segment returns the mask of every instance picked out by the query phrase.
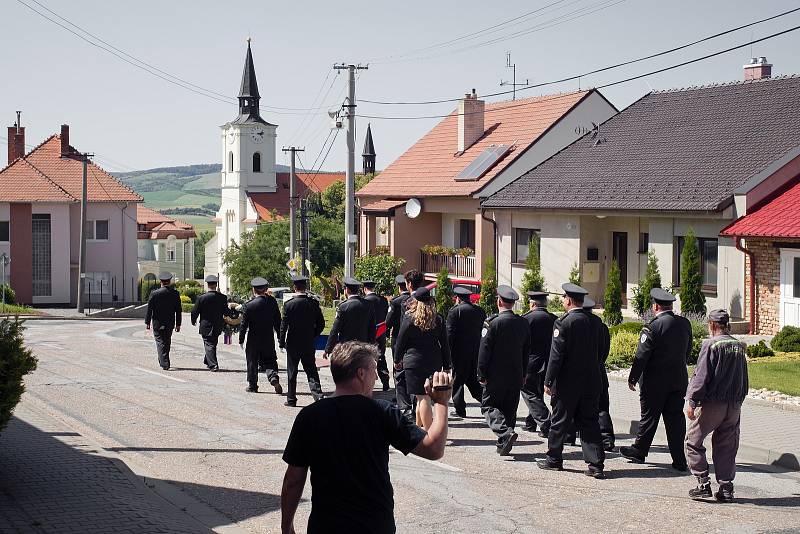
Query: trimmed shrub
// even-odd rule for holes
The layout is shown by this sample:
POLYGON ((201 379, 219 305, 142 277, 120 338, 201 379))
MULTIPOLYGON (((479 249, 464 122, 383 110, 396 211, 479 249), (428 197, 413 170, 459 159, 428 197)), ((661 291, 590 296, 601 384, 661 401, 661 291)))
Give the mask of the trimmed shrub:
POLYGON ((639 342, 639 334, 622 330, 611 336, 611 340, 609 356, 606 362, 606 367, 626 368, 631 366, 633 362, 639 342))
POLYGON ((558 314, 564 313, 566 310, 562 300, 560 296, 555 296, 548 300, 547 308, 551 313, 558 314))
POLYGON ((544 291, 545 283, 544 277, 541 273, 540 256, 540 237, 538 233, 533 235, 528 246, 528 255, 525 261, 526 270, 523 275, 520 288, 522 300, 522 309, 526 311, 529 307, 529 298, 526 293, 529 291, 544 291))
POLYGON ((684 245, 681 255, 681 276, 680 299, 680 307, 683 314, 690 313, 694 313, 705 316, 707 312, 706 308, 705 297, 702 291, 702 277, 700 269, 700 256, 699 245, 693 230, 689 228, 684 239, 684 245))
POLYGON ((784 326, 774 337, 771 343, 771 346, 773 350, 781 352, 800 352, 800 328, 791 326, 784 326))
POLYGON ((5 304, 16 304, 16 297, 15 292, 8 284, 4 284, 0 286, 0 291, 2 291, 5 296, 5 304))
POLYGON ((189 299, 189 302, 195 302, 198 296, 204 292, 203 288, 199 286, 190 285, 186 285, 178 288, 179 293, 181 294, 181 298, 185 297, 189 299))
POLYGON ((181 294, 183 295, 180 295, 180 302, 183 304, 191 304, 192 302, 191 298, 189 296, 185 295, 181 294))
POLYGON ((437 284, 435 296, 435 305, 437 313, 443 317, 447 317, 447 314, 454 305, 455 296, 452 283, 449 276, 449 272, 447 268, 443 267, 438 274, 437 279, 437 284))
POLYGON ((182 312, 186 313, 190 313, 191 312, 193 308, 193 304, 191 303, 186 303, 182 302, 181 304, 182 312))
POLYGON ((625 322, 609 327, 609 331, 612 337, 618 333, 623 332, 635 334, 638 336, 641 332, 642 328, 644 327, 644 323, 636 322, 625 322))
POLYGON ((381 295, 392 295, 396 285, 395 278, 400 271, 406 260, 389 255, 378 254, 380 255, 368 255, 357 258, 355 266, 355 276, 360 280, 371 280, 376 282, 375 291, 381 295))
POLYGON ((753 345, 748 345, 746 349, 747 356, 751 358, 756 358, 773 356, 775 355, 774 351, 767 346, 764 340, 760 340, 757 344, 753 345))
POLYGON ((497 292, 496 269, 494 258, 488 258, 484 265, 481 290, 478 305, 484 310, 487 315, 498 314, 497 301, 497 292))
POLYGON ((607 284, 605 290, 603 318, 607 325, 612 326, 622 323, 623 319, 621 311, 622 301, 621 291, 622 292, 620 276, 621 275, 619 267, 616 261, 612 261, 611 269, 608 274, 607 284))
POLYGON ((16 319, 1 319, 0 324, 0 431, 6 426, 24 391, 23 377, 37 368, 37 361, 30 350, 25 347, 22 333, 24 329, 22 322, 16 319))

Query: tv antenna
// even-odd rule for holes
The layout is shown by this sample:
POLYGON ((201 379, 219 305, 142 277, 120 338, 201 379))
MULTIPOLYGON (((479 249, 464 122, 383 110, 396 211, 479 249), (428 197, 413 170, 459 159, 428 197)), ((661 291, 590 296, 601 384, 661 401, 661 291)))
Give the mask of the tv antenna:
POLYGON ((516 100, 516 86, 525 86, 529 85, 529 80, 526 78, 524 83, 516 83, 516 65, 511 60, 511 53, 509 50, 506 54, 506 67, 512 69, 512 82, 504 81, 501 78, 500 86, 512 86, 512 100, 516 100))

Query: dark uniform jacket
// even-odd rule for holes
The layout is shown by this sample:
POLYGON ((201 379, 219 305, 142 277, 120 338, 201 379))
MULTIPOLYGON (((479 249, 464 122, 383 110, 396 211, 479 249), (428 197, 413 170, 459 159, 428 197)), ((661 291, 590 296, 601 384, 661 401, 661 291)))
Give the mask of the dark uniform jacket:
POLYGON ((605 364, 610 352, 610 332, 607 326, 600 317, 590 312, 590 317, 595 324, 598 331, 598 361, 603 388, 608 388, 609 384, 605 364))
POLYGON ((202 336, 218 336, 224 328, 224 324, 223 315, 230 315, 226 295, 217 291, 208 291, 198 297, 191 312, 191 321, 192 325, 196 324, 199 316, 200 321, 199 332, 202 336))
POLYGON ((563 315, 554 322, 553 335, 548 365, 545 377, 545 386, 550 387, 554 396, 568 397, 600 394, 601 381, 598 362, 598 338, 599 332, 590 312, 577 308, 563 315))
POLYGON ((284 304, 283 319, 280 326, 279 343, 281 347, 286 347, 290 353, 312 354, 315 352, 315 341, 325 327, 325 321, 318 300, 305 294, 301 293, 296 295, 284 304))
POLYGON ((435 325, 431 330, 425 331, 416 326, 412 315, 405 314, 402 321, 396 343, 397 357, 402 359, 403 369, 420 369, 430 373, 442 369, 450 369, 452 365, 450 352, 444 320, 437 313, 435 325))
POLYGON ((334 323, 331 330, 326 347, 325 352, 329 354, 338 343, 349 341, 375 342, 375 317, 373 307, 370 303, 360 296, 351 296, 339 305, 334 323))
POLYGON ((171 286, 167 287, 162 287, 152 291, 149 298, 145 320, 145 325, 150 325, 152 320, 152 328, 155 330, 167 330, 171 331, 176 326, 181 326, 182 312, 182 308, 179 293, 171 286))
POLYGON ((404 314, 406 301, 411 297, 410 292, 404 291, 390 301, 389 311, 386 318, 387 330, 387 335, 391 337, 393 344, 396 339, 399 332, 400 325, 404 314))
POLYGON ((478 378, 486 381, 486 390, 499 390, 521 388, 528 365, 530 350, 530 330, 526 320, 511 311, 504 311, 490 319, 480 346, 478 361, 478 378))
POLYGON ((724 334, 703 340, 696 368, 687 389, 686 398, 691 406, 701 406, 704 402, 715 401, 742 403, 748 393, 749 385, 746 356, 746 345, 728 334, 724 334))
POLYGON ((244 304, 242 310, 242 320, 239 332, 239 343, 243 344, 248 330, 247 341, 247 347, 266 348, 274 348, 274 338, 273 331, 278 336, 281 328, 281 316, 276 299, 270 295, 259 295, 244 304))
POLYGON ((537 308, 534 310, 530 311, 522 316, 528 323, 530 331, 531 341, 530 356, 527 371, 528 376, 532 376, 546 371, 547 364, 548 362, 553 334, 553 325, 557 317, 545 308, 537 308))
POLYGON ((481 334, 486 318, 486 314, 482 308, 470 303, 461 302, 449 311, 446 321, 447 338, 451 357, 456 368, 470 362, 476 362, 481 342, 481 334))
MULTIPOLYGON (((389 309, 389 302, 382 296, 376 293, 372 293, 365 295, 364 299, 372 305, 376 324, 386 321, 389 309)), ((378 341, 385 341, 386 336, 385 333, 378 341)))
POLYGON ((666 311, 659 314, 648 324, 642 330, 634 361, 627 382, 634 384, 640 382, 640 391, 650 390, 667 392, 686 389, 688 383, 687 358, 691 351, 692 343, 692 335, 691 324, 686 318, 676 315, 671 311, 666 311))

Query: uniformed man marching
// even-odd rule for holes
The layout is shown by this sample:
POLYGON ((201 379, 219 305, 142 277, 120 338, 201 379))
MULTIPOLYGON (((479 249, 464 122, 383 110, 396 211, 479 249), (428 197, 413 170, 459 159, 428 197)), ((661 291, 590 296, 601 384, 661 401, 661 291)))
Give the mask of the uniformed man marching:
POLYGON ((604 478, 604 454, 598 421, 598 406, 601 384, 598 362, 598 330, 589 312, 583 309, 583 302, 587 291, 579 286, 569 283, 561 285, 565 293, 564 302, 567 312, 554 322, 553 338, 545 380, 545 392, 551 396, 552 413, 548 439, 548 451, 545 459, 536 461, 539 469, 562 470, 564 441, 573 421, 576 429, 580 431, 583 456, 588 465, 585 475, 597 478, 604 478))
POLYGON ((325 321, 318 301, 307 294, 308 278, 303 276, 293 276, 292 280, 295 291, 295 295, 284 304, 284 311, 279 334, 279 346, 286 349, 287 357, 287 374, 288 386, 286 406, 295 407, 297 402, 296 391, 298 370, 301 363, 307 377, 309 388, 315 401, 323 398, 319 375, 316 365, 315 354, 315 341, 325 327, 325 321))
POLYGON ((348 341, 360 341, 370 343, 375 343, 375 318, 373 306, 358 294, 362 283, 351 277, 344 277, 346 300, 339 305, 334 323, 331 329, 325 351, 326 358, 331 352, 337 343, 348 341))
POLYGON ((530 351, 530 332, 527 321, 513 312, 514 303, 519 299, 517 292, 509 286, 501 285, 497 289, 497 303, 500 313, 490 318, 481 342, 478 360, 478 378, 484 389, 481 408, 489 426, 497 436, 497 453, 508 456, 518 436, 514 431, 521 390, 527 368, 530 351))
POLYGON ((254 297, 242 306, 242 320, 239 332, 239 344, 245 348, 248 386, 245 391, 252 392, 258 392, 258 373, 261 368, 266 371, 268 380, 277 394, 282 394, 282 388, 279 381, 277 357, 274 340, 276 335, 280 334, 281 316, 276 299, 267 293, 268 281, 260 276, 250 280, 254 297), (247 345, 244 347, 245 337, 247 337, 247 345))
MULTIPOLYGON (((370 280, 364 280, 363 285, 365 294, 364 299, 370 303, 373 307, 376 325, 386 321, 389 309, 389 303, 384 297, 374 291, 377 282, 370 280)), ((383 387, 383 391, 389 391, 389 372, 386 360, 386 345, 387 335, 385 333, 375 339, 378 347, 379 357, 377 364, 377 371, 383 387)))
POLYGON ((652 308, 655 318, 642 329, 640 340, 628 380, 628 387, 634 392, 637 382, 640 387, 641 419, 636 438, 632 446, 619 448, 621 455, 637 463, 644 462, 656 431, 659 419, 663 417, 673 468, 680 471, 687 471, 687 464, 683 444, 686 432, 686 422, 683 414, 684 398, 688 383, 687 358, 691 351, 692 343, 691 323, 685 318, 674 314, 672 309, 675 296, 660 288, 653 288, 650 295, 653 301, 652 308))
POLYGON ((529 360, 524 384, 521 391, 522 398, 528 407, 529 413, 522 429, 532 433, 539 427, 539 436, 544 438, 548 436, 550 425, 550 412, 544 400, 544 379, 550 352, 554 323, 557 317, 547 310, 547 304, 548 292, 530 291, 526 294, 529 298, 530 311, 521 316, 527 320, 529 326, 531 339, 529 360))
POLYGON ((478 353, 480 349, 482 328, 486 319, 486 315, 482 308, 471 303, 470 299, 472 292, 464 287, 458 286, 453 290, 460 302, 449 311, 446 320, 447 335, 450 348, 454 376, 453 411, 449 414, 453 417, 466 418, 465 388, 468 389, 473 398, 481 402, 483 395, 483 390, 477 376, 478 353))
POLYGON ((587 297, 584 300, 584 308, 590 315, 598 330, 598 363, 602 382, 599 400, 599 406, 598 421, 604 450, 609 452, 613 451, 615 443, 615 435, 613 427, 613 423, 609 412, 610 408, 609 387, 608 377, 605 365, 610 352, 610 332, 607 326, 599 316, 595 315, 592 311, 596 304, 594 300, 587 297))
POLYGON ((159 364, 165 371, 170 368, 170 354, 171 340, 173 329, 180 333, 182 314, 182 308, 179 294, 171 285, 172 274, 168 272, 163 272, 158 275, 162 286, 151 292, 149 297, 145 319, 146 329, 150 330, 152 321, 152 328, 157 350, 159 364))
POLYGON ((197 324, 198 318, 200 322, 199 331, 204 343, 204 364, 212 371, 218 371, 217 349, 218 339, 224 328, 223 316, 230 314, 227 302, 227 296, 217 290, 218 282, 218 277, 214 275, 208 275, 205 280, 208 290, 198 297, 191 312, 191 322, 193 326, 197 324))
POLYGON ((411 296, 407 286, 407 281, 404 275, 397 275, 395 279, 399 292, 399 294, 390 301, 390 305, 386 320, 387 326, 387 333, 390 337, 391 343, 393 363, 393 372, 395 384, 395 392, 396 404, 398 408, 409 421, 415 421, 415 416, 413 410, 411 398, 407 391, 404 371, 402 365, 398 366, 398 362, 395 355, 395 348, 400 326, 405 312, 405 306, 408 300, 411 296))

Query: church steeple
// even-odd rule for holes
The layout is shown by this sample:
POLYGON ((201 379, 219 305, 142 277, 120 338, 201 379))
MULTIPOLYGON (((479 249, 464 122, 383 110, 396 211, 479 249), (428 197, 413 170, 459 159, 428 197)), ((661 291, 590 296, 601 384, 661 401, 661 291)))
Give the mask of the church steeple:
POLYGON ((250 44, 250 40, 248 37, 247 42, 247 50, 240 91, 238 96, 239 104, 239 115, 234 123, 250 123, 255 122, 267 124, 260 116, 259 111, 259 104, 260 98, 250 44))
POLYGON ((376 157, 371 130, 371 125, 369 124, 366 132, 364 148, 362 153, 363 163, 363 174, 375 174, 375 169, 376 157))

